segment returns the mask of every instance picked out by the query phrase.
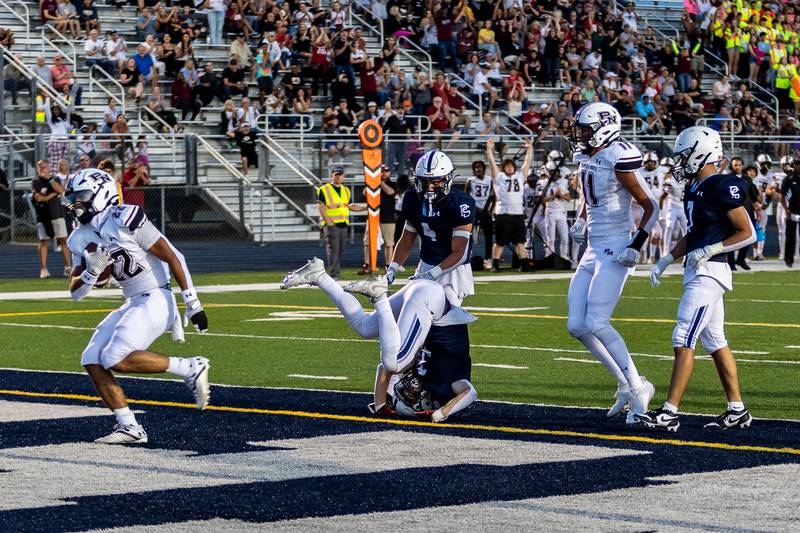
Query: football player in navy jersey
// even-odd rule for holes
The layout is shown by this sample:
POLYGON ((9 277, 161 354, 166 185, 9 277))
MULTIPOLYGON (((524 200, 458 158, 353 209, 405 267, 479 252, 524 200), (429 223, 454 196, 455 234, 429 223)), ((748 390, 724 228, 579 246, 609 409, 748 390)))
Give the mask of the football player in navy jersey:
POLYGON ((719 133, 707 127, 695 126, 682 131, 675 141, 673 176, 679 180, 689 180, 685 190, 684 203, 688 232, 665 257, 661 258, 651 271, 651 282, 654 287, 660 286, 660 277, 667 266, 677 258, 686 256, 684 274, 684 293, 679 304, 677 323, 673 333, 675 360, 667 399, 661 408, 636 417, 647 427, 677 431, 680 425, 678 414, 679 405, 693 371, 696 342, 699 338, 707 352, 711 354, 728 400, 726 412, 704 427, 711 429, 727 429, 750 426, 752 418, 741 399, 736 363, 725 337, 723 295, 732 289, 732 274, 727 258, 729 253, 753 243, 756 238, 755 230, 745 207, 748 185, 743 179, 735 175, 719 173, 724 160, 719 133))

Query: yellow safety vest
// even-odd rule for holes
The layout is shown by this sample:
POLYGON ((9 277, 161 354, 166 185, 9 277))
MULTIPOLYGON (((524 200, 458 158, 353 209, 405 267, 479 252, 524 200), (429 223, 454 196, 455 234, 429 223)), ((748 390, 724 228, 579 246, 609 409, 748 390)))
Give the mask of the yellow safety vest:
MULTIPOLYGON (((344 185, 340 186, 341 193, 337 193, 333 185, 329 183, 322 186, 318 189, 318 193, 322 193, 324 200, 324 210, 326 215, 335 224, 342 223, 349 224, 349 214, 350 192, 348 188, 344 185)), ((321 222, 321 226, 327 225, 324 218, 321 222)))
POLYGON ((780 65, 780 59, 786 55, 786 49, 781 49, 774 45, 770 51, 770 62, 773 69, 777 70, 780 65))
POLYGON ((777 76, 775 80, 775 85, 776 89, 788 89, 791 87, 792 71, 789 65, 779 65, 777 72, 777 76))
POLYGON ((46 116, 44 111, 39 111, 39 106, 44 103, 44 99, 41 95, 37 95, 36 98, 37 110, 35 114, 35 119, 36 123, 42 123, 42 124, 46 122, 46 116))
POLYGON ((800 101, 800 75, 796 67, 795 67, 793 71, 794 76, 793 77, 790 92, 790 98, 794 101, 800 101))

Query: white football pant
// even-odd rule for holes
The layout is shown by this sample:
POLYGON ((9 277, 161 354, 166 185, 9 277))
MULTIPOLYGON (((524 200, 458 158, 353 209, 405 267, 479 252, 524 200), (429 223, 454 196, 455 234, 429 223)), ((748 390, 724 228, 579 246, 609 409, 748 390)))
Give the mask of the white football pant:
POLYGON ((177 316, 177 309, 174 296, 168 289, 155 289, 154 290, 131 297, 118 309, 109 314, 98 326, 82 355, 81 365, 100 364, 107 369, 112 368, 131 353, 138 350, 146 350, 157 338, 170 329, 177 316))
POLYGON ((556 235, 558 239, 559 244, 557 252, 559 256, 567 260, 570 258, 569 251, 569 243, 567 219, 567 212, 561 212, 548 210, 545 215, 546 238, 555 252, 556 235))
POLYGON ((663 244, 662 251, 662 256, 671 251, 673 246, 673 242, 677 242, 681 237, 687 233, 687 222, 685 214, 682 207, 673 206, 668 212, 665 221, 665 226, 662 240, 663 244))
POLYGON ((714 279, 707 276, 697 276, 684 285, 684 292, 679 304, 677 322, 673 332, 673 347, 686 347, 694 349, 698 337, 706 351, 710 354, 728 345, 724 332, 724 311, 723 296, 726 290, 714 279))
POLYGON ((536 259, 536 256, 534 247, 536 231, 537 231, 543 241, 544 251, 544 257, 552 253, 553 245, 551 241, 548 241, 548 234, 546 225, 545 216, 542 214, 543 210, 541 206, 532 219, 532 224, 528 227, 527 222, 530 216, 526 215, 526 242, 528 243, 527 258, 530 259, 536 259), (534 226, 536 229, 534 232, 534 226))
POLYGON ((571 335, 579 339, 594 356, 607 367, 622 388, 639 389, 642 385, 638 372, 622 337, 610 324, 611 316, 620 297, 626 280, 631 270, 613 261, 615 254, 626 247, 628 239, 601 243, 590 242, 570 283, 568 294, 568 318, 567 327, 571 335))

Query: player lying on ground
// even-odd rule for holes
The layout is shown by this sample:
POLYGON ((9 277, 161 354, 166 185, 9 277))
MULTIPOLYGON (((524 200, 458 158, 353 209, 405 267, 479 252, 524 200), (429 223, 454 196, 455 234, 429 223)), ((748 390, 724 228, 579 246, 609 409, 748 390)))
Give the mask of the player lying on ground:
POLYGON ((636 417, 646 426, 676 431, 680 425, 677 412, 694 367, 695 343, 699 337, 707 352, 711 354, 728 400, 727 410, 705 428, 724 429, 749 426, 752 419, 741 398, 736 363, 724 334, 724 293, 732 289, 732 276, 727 256, 731 252, 752 244, 756 239, 755 231, 744 205, 748 185, 743 179, 731 174, 723 175, 718 173, 724 159, 720 137, 716 131, 706 127, 694 126, 683 131, 676 139, 674 150, 675 163, 673 175, 676 180, 689 180, 685 190, 684 203, 688 232, 664 258, 660 259, 651 272, 651 282, 654 287, 660 286, 659 278, 668 265, 678 258, 686 256, 684 275, 684 292, 679 304, 677 323, 673 333, 675 360, 667 399, 661 408, 636 417))
POLYGON ((644 414, 654 393, 654 386, 638 373, 624 340, 609 322, 629 274, 638 261, 639 254, 658 218, 658 205, 638 171, 642 165, 642 156, 638 149, 620 138, 621 118, 616 109, 604 102, 583 105, 577 112, 572 127, 572 142, 583 188, 584 206, 569 233, 577 242, 585 242, 588 227, 588 244, 579 266, 571 280, 568 292, 568 330, 611 372, 618 384, 615 403, 608 413, 609 417, 617 416, 630 403, 630 410, 626 418, 628 424, 635 424, 634 413, 644 414), (638 204, 642 211, 638 228, 631 238, 631 214, 632 200, 638 204))
POLYGON ((173 330, 173 339, 183 341, 183 333, 176 301, 170 287, 170 271, 181 288, 186 309, 184 325, 190 320, 198 331, 207 332, 208 321, 193 285, 189 272, 183 257, 146 217, 142 208, 130 205, 118 205, 119 197, 114 177, 98 169, 85 169, 71 176, 66 187, 65 196, 80 225, 69 237, 68 245, 76 266, 70 285, 71 297, 77 301, 84 297, 110 274, 121 284, 125 301, 121 307, 107 316, 97 327, 80 359, 101 398, 118 419, 114 432, 95 441, 110 444, 137 444, 149 441, 146 433, 129 408, 124 392, 111 371, 122 373, 170 373, 182 377, 195 398, 198 410, 206 407, 210 393, 208 380, 209 360, 203 357, 182 358, 165 356, 146 349, 166 331, 173 330))
MULTIPOLYGON (((390 298, 388 294, 389 283, 385 276, 352 282, 343 289, 326 273, 323 262, 316 257, 298 270, 288 273, 280 287, 284 289, 306 285, 315 285, 324 290, 337 305, 353 330, 366 338, 380 338, 380 362, 376 371, 373 404, 369 407, 373 413, 390 414, 392 409, 386 407, 388 390, 394 375, 402 375, 414 367, 425 343, 431 343, 431 356, 438 356, 434 370, 436 374, 428 384, 436 390, 439 401, 444 399, 447 404, 432 414, 432 419, 438 422, 465 408, 475 400, 477 393, 469 381, 470 366, 466 328, 460 329, 441 328, 430 334, 432 326, 459 326, 474 321, 475 317, 448 301, 445 288, 436 282, 428 280, 413 280, 390 298), (366 314, 357 299, 349 293, 364 294, 375 304, 375 313, 366 314), (448 376, 454 376, 443 388, 441 381, 448 376), (440 364, 446 366, 452 360, 456 368, 442 368, 440 364), (396 310, 392 302, 401 304, 396 310), (449 386, 451 391, 442 390, 449 386)), ((404 414, 410 414, 409 410, 400 410, 404 414)))

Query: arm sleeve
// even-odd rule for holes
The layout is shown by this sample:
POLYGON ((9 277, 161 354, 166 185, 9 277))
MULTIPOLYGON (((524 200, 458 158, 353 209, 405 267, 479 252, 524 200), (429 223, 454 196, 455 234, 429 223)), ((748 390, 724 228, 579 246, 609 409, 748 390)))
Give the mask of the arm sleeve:
POLYGON ((145 220, 140 227, 133 231, 134 240, 145 250, 149 250, 159 239, 163 238, 167 239, 155 227, 149 220, 145 220))

